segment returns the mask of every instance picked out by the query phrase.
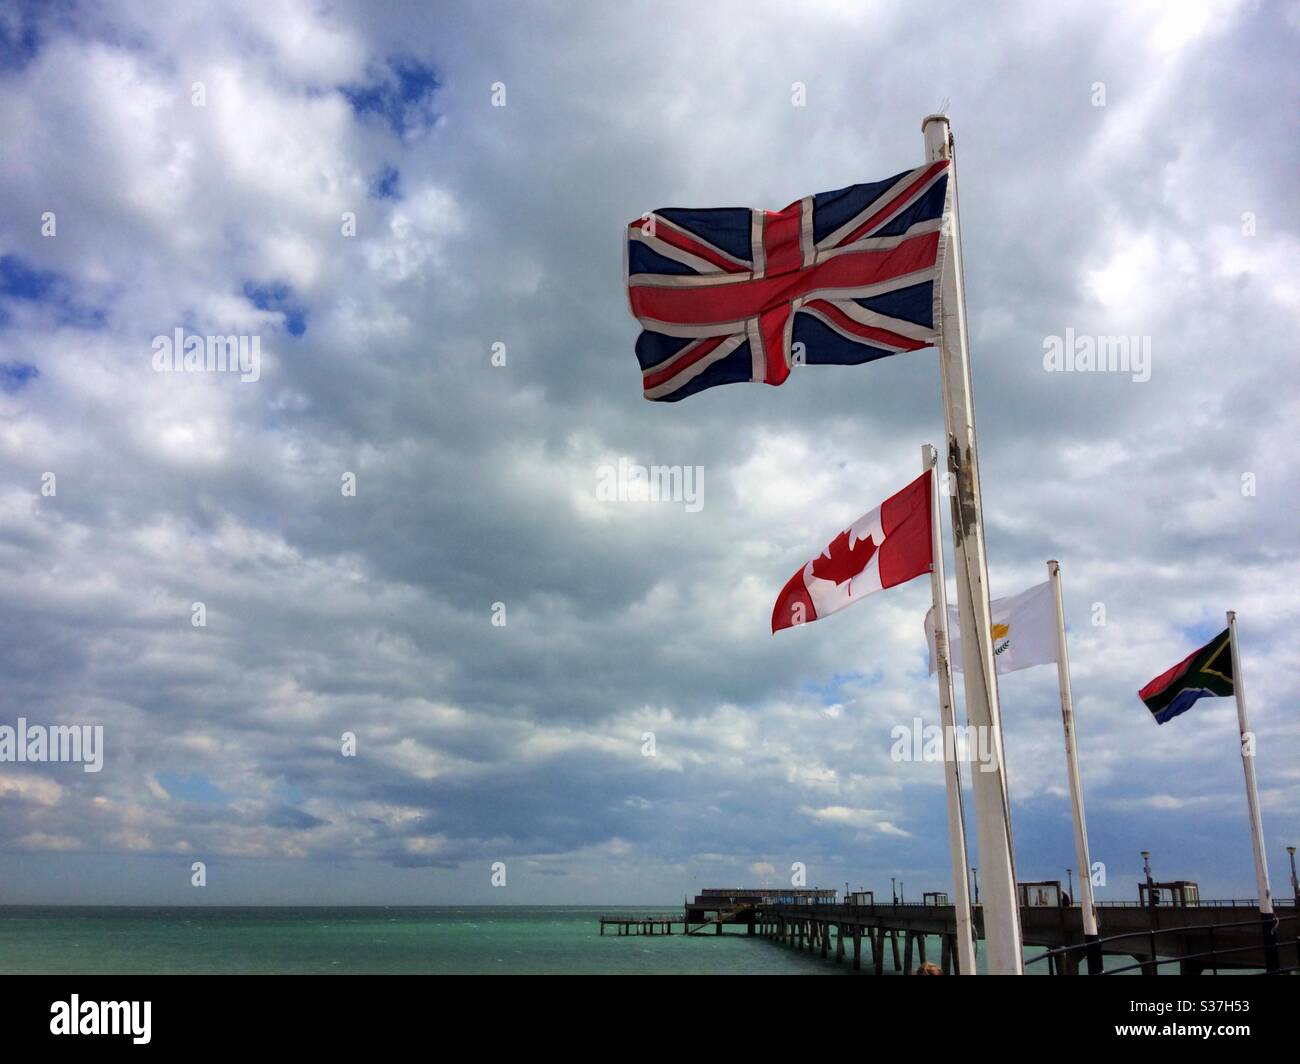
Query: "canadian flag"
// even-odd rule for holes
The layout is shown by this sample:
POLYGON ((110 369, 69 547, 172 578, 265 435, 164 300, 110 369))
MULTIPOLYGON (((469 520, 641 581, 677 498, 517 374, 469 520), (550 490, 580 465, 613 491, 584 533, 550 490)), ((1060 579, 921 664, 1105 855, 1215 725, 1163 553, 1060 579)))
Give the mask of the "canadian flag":
POLYGON ((827 616, 869 595, 932 571, 931 470, 927 472, 837 535, 820 555, 807 563, 791 577, 779 595, 772 614, 772 633, 827 616))

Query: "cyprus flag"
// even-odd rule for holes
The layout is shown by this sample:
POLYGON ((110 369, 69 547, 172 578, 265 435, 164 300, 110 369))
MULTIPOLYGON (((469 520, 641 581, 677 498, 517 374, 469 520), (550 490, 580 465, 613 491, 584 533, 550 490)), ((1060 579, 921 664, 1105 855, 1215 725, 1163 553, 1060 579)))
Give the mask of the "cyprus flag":
MULTIPOLYGON (((1049 580, 1014 596, 990 602, 996 673, 1001 674, 1043 664, 1056 663, 1055 619, 1051 585, 1049 580)), ((963 666, 957 607, 951 605, 947 608, 951 660, 953 671, 962 671, 963 666)), ((936 672, 933 607, 925 617, 925 629, 929 650, 929 672, 936 672)))

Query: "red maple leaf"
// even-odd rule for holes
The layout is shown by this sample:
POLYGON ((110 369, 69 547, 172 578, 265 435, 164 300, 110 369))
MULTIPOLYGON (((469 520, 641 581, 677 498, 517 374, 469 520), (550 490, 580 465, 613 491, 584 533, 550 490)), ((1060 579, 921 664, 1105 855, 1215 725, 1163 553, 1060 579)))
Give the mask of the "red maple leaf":
POLYGON ((813 561, 812 575, 820 579, 833 580, 838 586, 862 573, 877 550, 877 546, 870 536, 860 538, 853 545, 849 546, 849 530, 844 530, 832 541, 825 552, 813 561))

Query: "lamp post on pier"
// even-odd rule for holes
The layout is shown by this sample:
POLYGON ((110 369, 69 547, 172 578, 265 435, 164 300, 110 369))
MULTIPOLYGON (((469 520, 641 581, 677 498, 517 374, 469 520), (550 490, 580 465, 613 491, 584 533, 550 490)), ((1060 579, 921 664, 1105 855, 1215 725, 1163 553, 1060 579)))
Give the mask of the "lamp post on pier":
POLYGON ((1286 848, 1290 859, 1290 868, 1293 893, 1297 908, 1300 908, 1300 882, 1297 878, 1296 863, 1296 846, 1292 845, 1286 848))
POLYGON ((973 904, 979 904, 979 891, 978 868, 973 866, 970 870, 973 878, 973 904))

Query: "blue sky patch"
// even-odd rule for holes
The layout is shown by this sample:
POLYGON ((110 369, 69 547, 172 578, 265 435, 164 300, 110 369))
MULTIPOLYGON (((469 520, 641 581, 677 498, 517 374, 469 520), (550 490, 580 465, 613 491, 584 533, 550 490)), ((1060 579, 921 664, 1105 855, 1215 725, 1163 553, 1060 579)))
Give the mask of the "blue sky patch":
POLYGON ((838 694, 844 686, 851 683, 866 684, 879 681, 879 673, 871 674, 860 672, 849 672, 834 674, 829 681, 822 683, 810 680, 805 682, 801 687, 806 693, 820 696, 824 699, 832 702, 837 700, 838 694))
POLYGON ((7 324, 12 318, 2 305, 5 300, 48 306, 54 311, 56 322, 81 328, 99 329, 107 325, 106 310, 85 304, 76 298, 71 281, 64 274, 30 265, 14 254, 0 255, 0 325, 7 324))
POLYGON ((400 171, 395 167, 386 164, 370 179, 369 194, 372 198, 379 200, 401 200, 400 184, 400 171))
POLYGON ((60 281, 60 277, 58 273, 29 266, 16 256, 9 254, 0 257, 0 295, 27 301, 43 301, 52 295, 60 281))
POLYGON ((5 18, 0 18, 0 71, 22 71, 36 55, 42 40, 36 26, 36 12, 41 5, 27 0, 19 0, 13 7, 11 14, 5 18))
POLYGON ((325 821, 302 810, 289 805, 284 805, 271 808, 266 815, 266 823, 271 826, 293 830, 307 830, 324 825, 325 821))
MULTIPOLYGON (((1225 614, 1220 613, 1207 620, 1199 621, 1190 625, 1180 626, 1186 648, 1185 654, 1190 654, 1207 643, 1222 632, 1228 627, 1225 614)), ((1175 665, 1176 661, 1170 661, 1168 667, 1175 665)))
POLYGON ((243 293, 258 309, 282 313, 285 318, 286 329, 292 336, 301 336, 306 332, 308 308, 295 298, 292 288, 285 283, 277 282, 261 285, 248 280, 243 287, 243 293))
POLYGON ((358 116, 377 115, 400 137, 433 127, 437 117, 432 107, 432 99, 440 84, 432 66, 412 57, 390 57, 382 68, 372 70, 372 80, 366 84, 340 86, 340 90, 358 116))
POLYGON ((279 798, 290 804, 297 804, 306 800, 306 794, 301 787, 280 780, 271 787, 272 793, 279 798))
POLYGON ((34 365, 18 362, 0 363, 0 391, 9 394, 15 394, 32 381, 40 377, 39 369, 34 365))
POLYGON ((157 777, 159 783, 172 797, 187 801, 209 804, 224 804, 227 800, 227 795, 203 775, 194 774, 159 773, 157 777))

